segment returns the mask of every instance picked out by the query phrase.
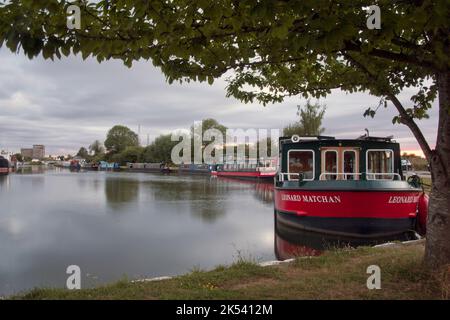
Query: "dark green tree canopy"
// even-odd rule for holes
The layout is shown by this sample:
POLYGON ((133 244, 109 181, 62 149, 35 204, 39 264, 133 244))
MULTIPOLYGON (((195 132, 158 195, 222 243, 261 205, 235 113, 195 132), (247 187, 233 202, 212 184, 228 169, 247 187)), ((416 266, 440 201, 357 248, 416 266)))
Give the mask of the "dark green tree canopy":
POLYGON ((155 163, 159 162, 163 162, 170 163, 171 161, 171 154, 172 148, 179 142, 171 140, 171 134, 167 134, 165 135, 161 135, 156 138, 151 144, 144 149, 143 157, 145 162, 155 163))
POLYGON ((23 162, 24 160, 24 158, 21 153, 17 153, 12 156, 19 162, 23 162))
POLYGON ((88 158, 89 155, 88 151, 85 147, 81 147, 77 153, 76 156, 80 157, 85 159, 88 158))
POLYGON ((142 162, 144 148, 139 146, 127 146, 123 151, 112 156, 112 160, 122 165, 124 165, 127 163, 135 163, 142 162))
POLYGON ((107 149, 110 153, 118 153, 124 151, 127 147, 138 146, 139 144, 138 135, 127 127, 120 125, 116 125, 108 131, 106 140, 105 140, 104 144, 107 149))
POLYGON ((102 144, 99 140, 95 140, 89 147, 89 151, 95 156, 99 156, 97 155, 104 153, 104 148, 102 144))

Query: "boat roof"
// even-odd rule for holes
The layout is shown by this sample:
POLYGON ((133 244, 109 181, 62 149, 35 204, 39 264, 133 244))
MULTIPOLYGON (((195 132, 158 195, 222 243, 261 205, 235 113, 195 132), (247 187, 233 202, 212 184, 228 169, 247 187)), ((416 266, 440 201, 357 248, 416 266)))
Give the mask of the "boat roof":
POLYGON ((279 143, 301 143, 319 141, 323 142, 329 140, 333 141, 346 142, 355 141, 364 142, 362 141, 369 142, 377 142, 396 143, 392 136, 383 137, 379 137, 366 135, 362 135, 355 139, 337 139, 332 136, 325 136, 321 135, 313 136, 302 136, 295 135, 291 136, 284 136, 279 138, 279 143))

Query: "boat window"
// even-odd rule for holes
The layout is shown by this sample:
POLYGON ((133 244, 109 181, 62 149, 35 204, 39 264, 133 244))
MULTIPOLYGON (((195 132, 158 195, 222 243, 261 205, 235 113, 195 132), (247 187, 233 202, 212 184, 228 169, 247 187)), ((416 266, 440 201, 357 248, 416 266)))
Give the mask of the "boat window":
POLYGON ((355 174, 357 173, 356 160, 356 152, 352 150, 347 150, 343 152, 343 162, 344 176, 344 180, 355 180, 358 178, 355 174))
POLYGON ((325 164, 325 172, 324 179, 329 180, 336 180, 337 178, 338 169, 337 162, 337 151, 333 150, 328 150, 324 152, 325 164))
MULTIPOLYGON (((314 180, 314 152, 310 150, 289 150, 288 153, 288 173, 303 173, 303 180, 314 180)), ((289 175, 289 180, 298 180, 298 175, 289 175)))
POLYGON ((394 179, 393 170, 393 151, 389 149, 384 150, 367 150, 367 157, 366 161, 367 165, 366 167, 367 173, 367 179, 373 180, 376 179, 394 179))

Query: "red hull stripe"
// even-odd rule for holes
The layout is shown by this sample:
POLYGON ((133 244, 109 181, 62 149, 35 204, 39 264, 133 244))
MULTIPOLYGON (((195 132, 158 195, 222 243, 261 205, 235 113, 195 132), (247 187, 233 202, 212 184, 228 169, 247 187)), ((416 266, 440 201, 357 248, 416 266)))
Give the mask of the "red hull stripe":
POLYGON ((218 176, 240 177, 252 177, 256 178, 263 177, 274 177, 275 175, 275 173, 262 173, 258 171, 252 172, 248 172, 230 171, 219 171, 215 174, 218 176))
POLYGON ((367 192, 361 191, 357 192, 347 191, 309 191, 275 190, 275 208, 280 211, 314 217, 334 217, 357 218, 386 218, 390 219, 407 218, 411 218, 416 212, 419 199, 421 192, 394 191, 384 192, 367 192))

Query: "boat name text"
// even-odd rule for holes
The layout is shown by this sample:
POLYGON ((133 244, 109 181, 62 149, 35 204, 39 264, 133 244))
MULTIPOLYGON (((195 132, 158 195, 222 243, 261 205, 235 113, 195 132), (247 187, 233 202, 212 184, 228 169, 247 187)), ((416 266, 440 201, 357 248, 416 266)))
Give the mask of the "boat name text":
POLYGON ((419 197, 417 196, 390 196, 389 199, 388 203, 391 204, 412 203, 416 203, 419 201, 419 197))
POLYGON ((319 195, 321 196, 313 195, 308 195, 288 194, 282 194, 282 197, 281 195, 283 201, 292 201, 310 203, 341 203, 341 197, 339 196, 335 196, 319 195))

